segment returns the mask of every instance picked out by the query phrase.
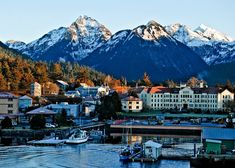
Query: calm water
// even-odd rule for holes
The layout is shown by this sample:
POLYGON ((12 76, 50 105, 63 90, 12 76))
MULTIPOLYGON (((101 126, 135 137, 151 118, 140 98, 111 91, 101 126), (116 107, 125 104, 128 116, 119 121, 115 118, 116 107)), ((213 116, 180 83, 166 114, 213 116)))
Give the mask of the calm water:
POLYGON ((107 168, 167 168, 189 168, 191 164, 187 161, 182 161, 162 160, 157 163, 127 163, 125 164, 119 161, 118 153, 122 147, 121 145, 101 144, 83 144, 79 145, 65 145, 58 147, 45 147, 23 146, 16 146, 0 147, 0 168, 38 168, 36 167, 45 168, 107 168))

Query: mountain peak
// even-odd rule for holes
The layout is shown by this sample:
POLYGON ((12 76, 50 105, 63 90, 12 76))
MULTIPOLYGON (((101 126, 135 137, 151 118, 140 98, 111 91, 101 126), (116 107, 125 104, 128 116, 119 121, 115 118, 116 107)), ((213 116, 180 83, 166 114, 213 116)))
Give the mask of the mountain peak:
POLYGON ((203 24, 202 24, 193 31, 199 34, 204 37, 208 38, 209 40, 216 41, 232 42, 235 41, 230 37, 225 34, 218 31, 203 24))
POLYGON ((150 21, 145 25, 138 26, 138 27, 133 30, 138 35, 142 38, 146 40, 156 40, 163 36, 165 37, 170 35, 165 31, 164 27, 155 21, 152 20, 150 21))

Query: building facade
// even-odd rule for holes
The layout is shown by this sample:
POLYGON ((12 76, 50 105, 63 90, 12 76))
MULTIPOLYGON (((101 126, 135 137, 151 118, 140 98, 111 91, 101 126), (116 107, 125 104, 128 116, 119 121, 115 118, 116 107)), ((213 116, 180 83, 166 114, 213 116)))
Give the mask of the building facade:
POLYGON ((10 93, 4 92, 0 92, 0 114, 3 115, 13 115, 18 113, 18 97, 10 93))
POLYGON ((235 100, 234 99, 234 93, 231 92, 226 89, 227 90, 221 90, 217 88, 191 88, 187 87, 181 88, 168 88, 160 86, 155 86, 157 87, 148 88, 144 89, 139 95, 140 98, 143 102, 145 107, 151 109, 157 110, 168 109, 175 109, 179 110, 186 109, 200 109, 204 111, 208 110, 211 111, 226 110, 226 102, 235 100))
POLYGON ((24 109, 32 106, 32 100, 33 102, 32 98, 26 95, 19 98, 19 107, 20 109, 24 109))
POLYGON ((42 89, 40 84, 36 82, 35 82, 31 84, 30 87, 30 91, 31 95, 37 97, 37 96, 40 97, 42 92, 42 89))
POLYGON ((143 108, 143 104, 141 99, 133 97, 134 96, 131 96, 121 99, 122 109, 123 111, 128 112, 140 112, 143 108))

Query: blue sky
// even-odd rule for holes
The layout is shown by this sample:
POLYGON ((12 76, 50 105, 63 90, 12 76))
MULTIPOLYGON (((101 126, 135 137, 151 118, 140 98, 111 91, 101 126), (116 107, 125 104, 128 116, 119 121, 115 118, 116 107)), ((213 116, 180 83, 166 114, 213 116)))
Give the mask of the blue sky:
POLYGON ((167 25, 175 23, 181 23, 189 26, 194 29, 202 23, 229 35, 235 39, 235 0, 155 0, 147 0, 143 1, 137 0, 59 0, 39 0, 35 1, 31 0, 2 0, 0 4, 0 41, 4 42, 9 39, 20 40, 26 42, 32 41, 40 37, 49 31, 64 26, 69 26, 79 15, 86 15, 96 19, 114 33, 122 29, 131 29, 137 27, 138 25, 145 24, 150 20, 154 20, 163 25, 167 25))

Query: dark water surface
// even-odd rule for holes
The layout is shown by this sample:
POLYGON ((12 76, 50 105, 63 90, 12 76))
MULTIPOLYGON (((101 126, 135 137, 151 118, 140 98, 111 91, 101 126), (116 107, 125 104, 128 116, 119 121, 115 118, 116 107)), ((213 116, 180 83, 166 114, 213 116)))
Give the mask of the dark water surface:
POLYGON ((190 166, 189 161, 182 161, 162 160, 157 163, 141 163, 137 162, 129 163, 124 163, 120 162, 118 154, 123 145, 99 144, 82 144, 80 145, 65 145, 57 147, 45 147, 23 146, 8 146, 0 147, 0 168, 63 168, 157 168, 189 168, 190 166))

